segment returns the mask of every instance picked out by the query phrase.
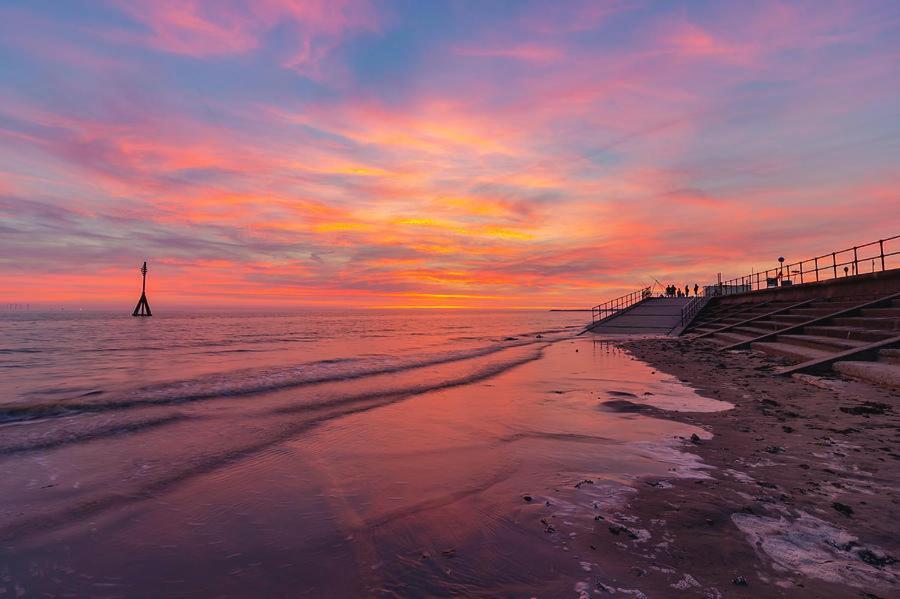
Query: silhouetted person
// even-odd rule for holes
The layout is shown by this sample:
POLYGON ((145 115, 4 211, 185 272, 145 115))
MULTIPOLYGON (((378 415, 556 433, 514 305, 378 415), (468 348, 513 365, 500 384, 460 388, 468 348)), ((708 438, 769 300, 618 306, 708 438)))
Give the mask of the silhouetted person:
POLYGON ((694 292, 695 296, 699 296, 699 285, 695 283, 694 288, 694 292))
POLYGON ((690 293, 688 284, 687 286, 686 284, 684 294, 685 297, 689 297, 690 293))

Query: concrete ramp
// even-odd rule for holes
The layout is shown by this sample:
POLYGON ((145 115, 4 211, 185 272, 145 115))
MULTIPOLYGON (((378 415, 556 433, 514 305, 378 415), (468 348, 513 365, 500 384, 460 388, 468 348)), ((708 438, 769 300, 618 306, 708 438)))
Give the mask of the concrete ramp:
POLYGON ((668 334, 681 325, 682 308, 694 298, 677 298, 648 298, 618 313, 586 327, 585 332, 589 331, 598 334, 668 334))

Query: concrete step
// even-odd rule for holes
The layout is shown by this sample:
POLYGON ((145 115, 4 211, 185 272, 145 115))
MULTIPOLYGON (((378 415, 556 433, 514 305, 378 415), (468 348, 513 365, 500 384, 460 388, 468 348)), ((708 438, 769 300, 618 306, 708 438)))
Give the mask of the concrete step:
POLYGON ((710 339, 723 345, 729 345, 746 341, 752 339, 756 335, 745 335, 738 332, 729 331, 727 332, 718 333, 710 337, 710 339))
POLYGON ((806 307, 811 307, 818 308, 822 307, 831 309, 832 311, 836 311, 854 307, 865 302, 863 301, 823 301, 819 302, 814 302, 806 307))
POLYGON ((881 330, 862 329, 846 326, 818 325, 820 326, 810 326, 804 328, 804 333, 808 334, 826 336, 844 339, 857 340, 871 342, 883 340, 894 336, 893 332, 881 330))
POLYGON ((894 348, 886 349, 880 350, 878 359, 880 363, 881 362, 887 363, 896 364, 900 365, 900 349, 894 348))
POLYGON ((749 338, 753 338, 768 334, 775 332, 774 330, 760 328, 750 325, 756 325, 752 323, 746 326, 736 327, 726 332, 728 332, 746 336, 749 338))
POLYGON ((871 329, 894 331, 900 331, 900 318, 885 318, 871 317, 855 316, 853 317, 844 317, 832 319, 833 324, 841 326, 848 326, 860 328, 871 329))
POLYGON ((699 335, 714 331, 716 327, 710 326, 696 326, 694 327, 690 327, 688 330, 689 333, 699 335))
POLYGON ((866 345, 870 342, 841 339, 835 337, 801 334, 786 334, 777 336, 777 341, 827 351, 834 353, 866 345))
MULTIPOLYGON (((752 316, 747 316, 745 317, 737 318, 725 320, 709 324, 700 324, 691 331, 699 334, 703 332, 709 332, 739 323, 752 318, 752 316)), ((748 323, 747 327, 752 327, 756 322, 748 323)))
POLYGON ((730 317, 722 320, 717 323, 721 326, 726 326, 739 323, 750 319, 755 317, 753 315, 739 315, 741 316, 730 317))
POLYGON ((726 320, 730 320, 739 319, 740 315, 733 314, 729 313, 721 313, 717 314, 711 314, 703 320, 706 322, 713 321, 718 322, 722 322, 726 320))
POLYGON ((838 310, 830 306, 828 307, 807 307, 797 308, 791 311, 790 314, 804 315, 810 318, 815 318, 828 315, 838 310))
POLYGON ((900 318, 900 307, 885 307, 881 308, 872 308, 861 310, 860 314, 865 317, 891 317, 900 318))
POLYGON ((782 323, 786 325, 799 324, 812 320, 808 315, 788 313, 771 316, 771 320, 782 323))
POLYGON ((860 361, 840 361, 833 364, 833 369, 843 375, 873 383, 900 389, 900 364, 880 362, 860 361))
POLYGON ((767 332, 771 332, 786 328, 793 323, 785 323, 766 319, 768 320, 759 320, 751 322, 747 326, 767 332))
POLYGON ((719 320, 720 318, 724 318, 733 315, 729 312, 712 312, 702 315, 704 320, 719 320))
POLYGON ((776 341, 777 342, 756 342, 751 344, 751 349, 763 351, 769 354, 781 357, 786 358, 796 363, 804 362, 810 360, 825 358, 836 353, 832 351, 828 351, 776 341))

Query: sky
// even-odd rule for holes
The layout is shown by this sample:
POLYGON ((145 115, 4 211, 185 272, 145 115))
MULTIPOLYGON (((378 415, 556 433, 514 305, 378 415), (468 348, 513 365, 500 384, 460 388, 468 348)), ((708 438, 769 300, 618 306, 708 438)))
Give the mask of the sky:
POLYGON ((27 302, 42 306, 132 307, 140 290, 139 263, 149 259, 149 296, 152 307, 428 307, 515 308, 587 307, 652 282, 701 284, 773 266, 779 254, 793 260, 900 234, 900 1, 727 2, 580 1, 172 0, 1 0, 0 5, 0 304, 27 302))

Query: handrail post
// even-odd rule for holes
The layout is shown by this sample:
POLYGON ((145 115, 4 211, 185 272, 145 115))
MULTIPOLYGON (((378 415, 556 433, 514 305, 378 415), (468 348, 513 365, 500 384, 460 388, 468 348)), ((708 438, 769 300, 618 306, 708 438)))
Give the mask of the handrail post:
POLYGON ((880 251, 881 265, 882 271, 886 270, 885 269, 885 265, 884 244, 884 240, 879 240, 880 251))
POLYGON ((799 264, 801 284, 805 283, 804 282, 804 280, 803 261, 801 260, 799 264))
POLYGON ((818 257, 815 257, 814 260, 815 273, 816 281, 817 283, 819 280, 819 272, 818 261, 818 257))
POLYGON ((837 272, 836 257, 836 253, 832 251, 833 262, 833 266, 834 278, 838 278, 837 272))
POLYGON ((857 246, 853 246, 854 257, 853 266, 854 275, 860 274, 858 272, 858 259, 857 246))

